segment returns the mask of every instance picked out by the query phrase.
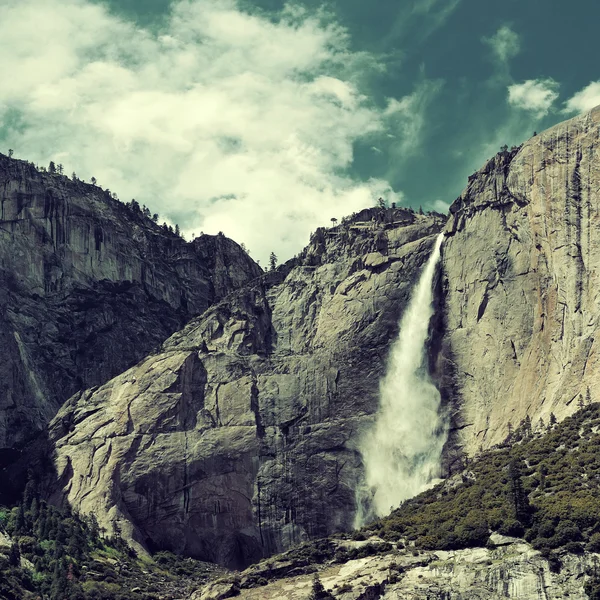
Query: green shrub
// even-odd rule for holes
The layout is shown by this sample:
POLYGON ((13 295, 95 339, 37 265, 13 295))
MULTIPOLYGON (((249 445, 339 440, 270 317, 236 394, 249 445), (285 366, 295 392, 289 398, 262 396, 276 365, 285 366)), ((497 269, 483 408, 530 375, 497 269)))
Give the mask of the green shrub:
POLYGON ((591 552, 600 552, 600 533, 593 533, 590 537, 588 542, 585 549, 591 552))
POLYGON ((600 404, 596 403, 585 407, 541 436, 526 435, 519 444, 500 446, 485 452, 469 465, 470 475, 451 487, 443 483, 404 503, 387 517, 380 519, 375 525, 382 538, 391 541, 404 537, 423 549, 455 549, 486 544, 488 529, 507 536, 523 537, 537 548, 559 549, 568 547, 578 552, 580 547, 572 544, 586 544, 588 549, 597 548, 600 553, 600 537, 591 538, 600 532, 600 453, 596 451, 600 443, 600 434, 592 431, 600 422, 600 404))

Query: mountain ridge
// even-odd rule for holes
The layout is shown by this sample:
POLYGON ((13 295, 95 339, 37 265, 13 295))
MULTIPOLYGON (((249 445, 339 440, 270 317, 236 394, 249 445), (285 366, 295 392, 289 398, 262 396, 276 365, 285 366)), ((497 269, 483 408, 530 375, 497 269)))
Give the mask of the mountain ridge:
POLYGON ((45 425, 64 401, 79 388, 98 385, 140 359, 196 314, 240 284, 263 273, 238 245, 222 236, 202 236, 190 244, 146 218, 135 203, 127 207, 96 186, 70 180, 63 175, 40 172, 31 164, 1 155, 0 160, 0 336, 8 351, 0 371, 0 447, 8 448, 22 442, 45 425))

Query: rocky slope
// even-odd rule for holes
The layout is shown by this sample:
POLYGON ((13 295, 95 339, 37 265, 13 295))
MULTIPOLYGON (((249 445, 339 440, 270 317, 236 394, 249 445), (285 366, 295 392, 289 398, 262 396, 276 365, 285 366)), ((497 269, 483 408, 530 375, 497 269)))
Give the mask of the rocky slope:
POLYGON ((293 600, 309 598, 357 600, 396 599, 486 599, 517 598, 524 600, 559 598, 597 598, 600 591, 600 573, 598 566, 600 547, 600 505, 598 493, 600 478, 600 458, 597 452, 600 435, 600 402, 583 408, 561 422, 536 432, 528 428, 515 431, 513 443, 487 451, 471 462, 468 468, 404 503, 390 515, 370 523, 361 530, 308 543, 253 566, 236 576, 223 578, 198 590, 193 600, 217 600, 238 589, 242 598, 293 600), (315 584, 313 574, 317 574, 320 581, 315 584), (321 593, 311 595, 321 585, 321 593))
POLYGON ((547 423, 552 412, 559 420, 574 411, 581 402, 597 401, 600 379, 599 328, 600 222, 600 107, 590 113, 574 118, 530 139, 521 148, 497 155, 469 179, 469 185, 452 207, 443 256, 444 292, 440 305, 444 318, 444 336, 438 374, 446 396, 454 398, 455 420, 460 433, 454 442, 471 454, 501 441, 528 415, 535 425, 540 418, 547 423))
POLYGON ((0 450, 23 442, 52 418, 61 404, 77 390, 99 385, 135 363, 185 323, 232 290, 261 274, 261 270, 238 245, 223 236, 204 236, 189 244, 150 221, 140 211, 118 202, 101 189, 61 175, 40 172, 32 165, 0 155, 0 346, 4 349, 0 372, 0 450))
MULTIPOLYGON (((584 589, 585 582, 598 561, 598 554, 587 553, 583 555, 562 554, 560 571, 523 541, 494 534, 492 538, 496 543, 487 548, 477 548, 454 551, 418 552, 402 549, 393 549, 384 555, 367 556, 341 563, 308 566, 300 561, 282 559, 254 566, 236 578, 223 579, 208 585, 194 594, 191 600, 219 600, 230 597, 236 588, 240 590, 236 596, 243 600, 307 600, 314 598, 313 587, 316 573, 325 592, 321 597, 330 600, 498 600, 506 598, 525 600, 537 599, 556 600, 567 598, 574 600, 586 600, 588 596, 584 589)), ((339 542, 339 551, 352 551, 358 553, 368 545, 375 545, 377 540, 361 542, 339 542)))
POLYGON ((397 336, 398 321, 417 277, 445 220, 415 215, 408 211, 371 209, 330 230, 318 230, 301 256, 231 295, 171 337, 158 352, 105 385, 77 394, 63 407, 50 426, 57 453, 57 467, 68 501, 79 511, 96 514, 109 533, 115 526, 140 547, 165 549, 237 567, 310 538, 350 529, 354 517, 356 484, 362 472, 355 442, 378 405, 378 386, 390 340, 397 336))

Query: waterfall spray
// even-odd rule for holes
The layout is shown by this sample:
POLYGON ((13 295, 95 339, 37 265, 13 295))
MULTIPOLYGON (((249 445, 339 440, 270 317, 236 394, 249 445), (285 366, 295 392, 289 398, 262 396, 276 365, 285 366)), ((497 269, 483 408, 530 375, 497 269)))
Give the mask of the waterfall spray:
POLYGON ((440 395, 429 376, 425 352, 429 325, 433 312, 433 281, 444 235, 440 234, 411 297, 409 304, 400 322, 399 334, 390 351, 386 373, 380 384, 380 406, 374 424, 361 440, 359 446, 365 469, 365 481, 362 488, 358 490, 356 525, 360 526, 371 517, 386 515, 403 500, 414 496, 428 487, 439 475, 441 452, 447 436, 447 430, 440 415, 440 395))

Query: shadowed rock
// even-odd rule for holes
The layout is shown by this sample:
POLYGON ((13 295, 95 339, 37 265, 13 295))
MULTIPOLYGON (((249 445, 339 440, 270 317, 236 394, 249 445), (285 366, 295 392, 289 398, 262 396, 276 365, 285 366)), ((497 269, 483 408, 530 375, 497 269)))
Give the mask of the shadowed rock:
POLYGON ((236 243, 222 236, 202 236, 190 244, 161 228, 137 210, 129 208, 99 188, 60 175, 39 172, 30 164, 0 155, 0 346, 4 351, 0 368, 0 448, 22 443, 51 420, 61 404, 77 390, 101 384, 141 359, 186 322, 232 290, 261 274, 261 270, 236 243))
POLYGON ((56 446, 58 472, 66 483, 63 493, 76 510, 95 514, 109 533, 116 527, 141 547, 166 549, 238 567, 307 539, 351 529, 355 507, 355 490, 363 468, 355 443, 378 406, 378 387, 390 342, 397 334, 398 320, 444 220, 413 215, 409 211, 372 209, 330 230, 318 230, 300 256, 234 293, 174 334, 157 353, 103 386, 74 396, 61 410, 50 427, 56 446))

